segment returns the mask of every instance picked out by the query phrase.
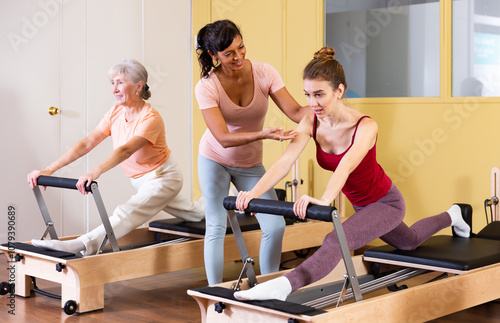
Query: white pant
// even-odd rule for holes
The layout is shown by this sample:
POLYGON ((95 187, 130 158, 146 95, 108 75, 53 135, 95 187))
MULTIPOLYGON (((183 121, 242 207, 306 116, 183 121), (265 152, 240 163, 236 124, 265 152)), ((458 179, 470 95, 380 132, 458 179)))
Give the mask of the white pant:
MULTIPOLYGON (((125 204, 120 205, 114 210, 113 214, 109 219, 117 240, 146 222, 162 210, 179 218, 188 221, 201 221, 204 217, 203 199, 200 199, 195 202, 179 193, 183 184, 183 179, 181 171, 171 155, 166 163, 155 170, 136 179, 131 179, 132 184, 137 191, 125 204)), ((105 236, 105 230, 103 224, 88 233, 77 238, 83 242, 86 248, 85 254, 90 255, 96 252, 105 236)))

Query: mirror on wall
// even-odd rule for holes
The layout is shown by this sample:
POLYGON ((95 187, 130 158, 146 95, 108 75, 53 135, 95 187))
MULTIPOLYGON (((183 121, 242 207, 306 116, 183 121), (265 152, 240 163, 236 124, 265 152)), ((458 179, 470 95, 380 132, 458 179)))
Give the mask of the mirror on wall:
POLYGON ((335 57, 342 65, 346 74, 348 89, 345 96, 352 98, 389 97, 438 97, 440 93, 440 65, 439 0, 369 0, 363 1, 325 0, 325 43, 337 51, 335 57))
POLYGON ((496 0, 453 0, 452 33, 453 66, 452 71, 452 96, 457 97, 481 97, 500 96, 500 1, 496 0))

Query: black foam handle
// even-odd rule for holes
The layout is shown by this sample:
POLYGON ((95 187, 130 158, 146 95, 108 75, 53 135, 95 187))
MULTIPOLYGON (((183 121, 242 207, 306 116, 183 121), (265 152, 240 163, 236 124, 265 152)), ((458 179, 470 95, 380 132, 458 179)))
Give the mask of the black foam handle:
MULTIPOLYGON (((38 177, 37 181, 37 185, 42 186, 54 187, 70 189, 77 189, 76 185, 78 181, 77 179, 59 177, 47 176, 43 176, 43 175, 38 177)), ((85 190, 88 192, 91 192, 91 187, 89 186, 85 186, 85 190)), ((92 183, 98 184, 94 180, 92 183)))
MULTIPOLYGON (((266 199, 252 199, 249 203, 246 211, 254 213, 265 213, 284 216, 291 219, 297 218, 293 210, 294 203, 292 202, 279 201, 266 199)), ((307 208, 306 215, 307 218, 330 222, 332 221, 332 212, 337 209, 335 207, 310 204, 307 208)), ((232 196, 224 198, 223 205, 228 210, 236 210, 236 197, 232 196)))

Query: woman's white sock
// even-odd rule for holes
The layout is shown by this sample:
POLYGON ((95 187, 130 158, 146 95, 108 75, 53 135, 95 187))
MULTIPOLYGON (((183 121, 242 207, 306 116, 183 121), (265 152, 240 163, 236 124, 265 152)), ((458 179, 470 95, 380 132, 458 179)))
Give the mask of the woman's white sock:
POLYGON ((276 299, 284 301, 291 292, 292 287, 289 281, 286 277, 283 276, 257 285, 249 290, 239 291, 234 293, 234 297, 239 300, 263 300, 276 299))
POLYGON ((457 235, 461 237, 468 238, 470 237, 471 228, 470 227, 465 221, 462 216, 461 207, 455 204, 447 211, 450 216, 452 221, 451 226, 454 227, 454 230, 457 235))

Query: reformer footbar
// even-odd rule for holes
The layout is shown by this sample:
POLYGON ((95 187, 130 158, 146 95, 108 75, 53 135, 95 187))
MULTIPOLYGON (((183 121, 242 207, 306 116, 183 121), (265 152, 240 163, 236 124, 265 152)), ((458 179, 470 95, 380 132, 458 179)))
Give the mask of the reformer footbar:
MULTIPOLYGON (((55 230, 54 225, 49 213, 43 197, 40 190, 39 186, 63 188, 76 190, 77 189, 76 185, 79 180, 61 177, 45 176, 39 176, 37 180, 37 185, 33 189, 34 193, 45 223, 46 228, 41 238, 42 241, 49 233, 52 240, 59 240, 55 230)), ((106 234, 96 253, 100 253, 102 249, 107 243, 109 241, 112 251, 115 252, 120 250, 106 211, 103 201, 98 188, 97 182, 93 181, 90 186, 85 186, 85 191, 92 193, 105 230, 106 234)))
MULTIPOLYGON (((335 207, 322 206, 316 205, 309 205, 306 212, 306 218, 319 220, 333 223, 334 228, 339 244, 347 273, 341 295, 345 295, 348 287, 347 281, 352 291, 355 301, 363 300, 358 280, 351 257, 349 249, 338 211, 335 207)), ((294 203, 262 199, 254 199, 249 202, 246 212, 257 213, 263 213, 279 215, 289 218, 296 218, 293 208, 294 203)), ((229 221, 233 230, 240 254, 244 263, 247 264, 248 254, 245 243, 241 234, 234 210, 236 210, 236 197, 226 197, 223 202, 224 206, 228 212, 229 221)), ((241 276, 246 272, 250 286, 254 286, 257 282, 254 271, 252 266, 244 266, 241 276)), ((240 278, 234 288, 239 288, 240 278)), ((342 297, 339 297, 339 302, 341 302, 342 297)))

